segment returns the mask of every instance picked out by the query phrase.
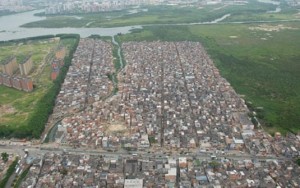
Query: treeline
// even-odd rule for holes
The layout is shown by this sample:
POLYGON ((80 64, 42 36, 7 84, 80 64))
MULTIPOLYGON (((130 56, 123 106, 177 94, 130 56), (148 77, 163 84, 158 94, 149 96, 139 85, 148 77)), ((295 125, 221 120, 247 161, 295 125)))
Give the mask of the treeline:
POLYGON ((52 38, 59 37, 61 39, 72 38, 76 38, 80 36, 77 34, 58 34, 56 35, 46 35, 30 37, 19 39, 15 39, 4 41, 0 41, 0 44, 15 43, 25 43, 29 41, 38 40, 50 39, 52 38))
POLYGON ((77 47, 79 42, 80 36, 75 34, 62 34, 54 36, 62 39, 66 39, 71 38, 76 40, 75 44, 70 48, 69 55, 64 58, 64 66, 60 69, 60 73, 54 83, 45 95, 37 102, 33 115, 29 119, 27 125, 22 126, 15 128, 8 126, 0 126, 0 137, 4 137, 27 138, 40 138, 40 136, 43 131, 48 120, 49 115, 52 114, 55 103, 56 97, 60 90, 62 84, 64 80, 69 67, 71 64, 72 59, 77 47))
POLYGON ((17 43, 25 43, 31 40, 39 40, 48 39, 56 37, 59 37, 56 35, 57 36, 53 35, 42 35, 44 36, 29 37, 20 39, 16 39, 4 41, 0 41, 0 44, 4 44, 17 43))
POLYGON ((14 188, 19 188, 23 180, 24 180, 28 173, 30 169, 31 165, 24 171, 23 171, 19 177, 17 175, 17 180, 14 185, 14 188))
POLYGON ((17 157, 9 167, 6 173, 4 178, 1 180, 0 184, 0 188, 4 188, 8 181, 11 175, 14 173, 15 169, 16 166, 19 159, 17 157))

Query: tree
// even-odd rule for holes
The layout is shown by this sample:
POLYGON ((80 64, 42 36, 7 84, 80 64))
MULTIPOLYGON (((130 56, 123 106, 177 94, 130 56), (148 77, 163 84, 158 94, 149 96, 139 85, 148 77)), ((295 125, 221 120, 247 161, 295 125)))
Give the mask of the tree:
POLYGON ((7 162, 8 160, 9 155, 5 152, 3 152, 2 154, 1 152, 1 157, 4 162, 7 162))
POLYGON ((209 166, 213 168, 214 172, 215 171, 220 167, 220 163, 214 160, 210 162, 209 165, 209 166))
POLYGON ((64 176, 68 174, 68 170, 65 168, 64 168, 60 170, 60 173, 64 176))

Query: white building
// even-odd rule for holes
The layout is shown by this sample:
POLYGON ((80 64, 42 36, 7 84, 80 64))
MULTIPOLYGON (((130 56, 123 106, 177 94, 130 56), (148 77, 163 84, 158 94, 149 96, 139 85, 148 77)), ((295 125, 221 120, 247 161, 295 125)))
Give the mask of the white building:
POLYGON ((143 188, 143 179, 125 179, 124 188, 143 188))

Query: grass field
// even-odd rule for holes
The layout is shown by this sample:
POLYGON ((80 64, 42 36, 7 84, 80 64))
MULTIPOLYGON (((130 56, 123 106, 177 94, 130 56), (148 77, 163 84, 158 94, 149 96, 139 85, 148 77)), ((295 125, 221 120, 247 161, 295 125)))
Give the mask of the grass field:
POLYGON ((87 14, 80 14, 80 19, 74 16, 60 15, 52 16, 48 16, 46 20, 25 24, 24 27, 42 27, 49 28, 72 27, 110 27, 123 26, 136 25, 159 24, 194 23, 212 21, 226 14, 231 14, 231 17, 224 21, 258 21, 267 20, 265 21, 275 20, 290 19, 295 18, 295 14, 297 13, 297 9, 283 6, 283 13, 274 13, 270 14, 265 12, 277 9, 275 5, 257 2, 252 0, 247 5, 225 5, 221 4, 215 5, 196 5, 192 7, 182 6, 144 6, 138 10, 147 9, 147 11, 140 11, 137 13, 131 14, 126 10, 110 12, 87 14))
POLYGON ((51 42, 45 41, 41 41, 39 42, 34 42, 27 44, 21 44, 23 43, 15 44, 12 43, 8 44, 4 44, 0 45, 0 60, 2 60, 10 56, 15 56, 17 57, 17 61, 20 62, 30 54, 32 54, 32 60, 34 64, 33 71, 37 68, 39 64, 43 59, 46 53, 47 55, 51 49, 59 43, 53 41, 51 42))
POLYGON ((9 55, 14 55, 18 57, 32 52, 32 58, 34 63, 34 67, 32 72, 30 76, 33 76, 33 80, 38 80, 38 82, 34 82, 35 88, 33 92, 28 93, 14 89, 3 86, 0 86, 0 111, 1 109, 0 118, 0 126, 6 126, 14 129, 20 127, 24 126, 28 126, 28 121, 33 113, 35 109, 37 102, 46 94, 48 90, 53 84, 50 78, 51 69, 49 62, 47 65, 39 75, 35 75, 36 71, 41 64, 45 56, 47 56, 51 50, 59 45, 69 46, 73 44, 74 40, 68 39, 64 39, 59 42, 57 41, 52 41, 44 40, 36 41, 21 45, 12 43, 8 44, 2 44, 0 47, 0 58, 3 58, 9 55))
POLYGON ((205 47, 224 77, 229 81, 238 93, 246 95, 246 100, 252 102, 254 107, 263 107, 264 109, 258 115, 264 123, 266 129, 272 134, 276 131, 280 131, 284 133, 288 131, 296 132, 300 130, 300 42, 300 22, 291 22, 280 25, 276 24, 261 25, 247 24, 207 25, 189 26, 173 26, 147 27, 143 30, 136 30, 129 34, 120 36, 121 42, 130 41, 150 41, 154 40, 173 41, 189 40, 194 41, 201 41, 205 47), (264 31, 267 29, 271 30, 281 28, 279 31, 264 31))

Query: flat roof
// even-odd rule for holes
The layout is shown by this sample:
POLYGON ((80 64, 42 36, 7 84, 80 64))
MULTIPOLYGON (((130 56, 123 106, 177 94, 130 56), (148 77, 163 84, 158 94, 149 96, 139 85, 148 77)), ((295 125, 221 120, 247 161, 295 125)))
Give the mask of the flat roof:
POLYGON ((5 65, 9 63, 9 62, 15 58, 17 57, 14 56, 10 56, 8 57, 7 57, 1 61, 0 60, 0 64, 5 65))
POLYGON ((125 179, 124 188, 143 188, 143 179, 125 179))
POLYGON ((30 55, 28 56, 22 60, 23 61, 19 63, 22 64, 23 64, 27 62, 32 56, 33 55, 30 55))

